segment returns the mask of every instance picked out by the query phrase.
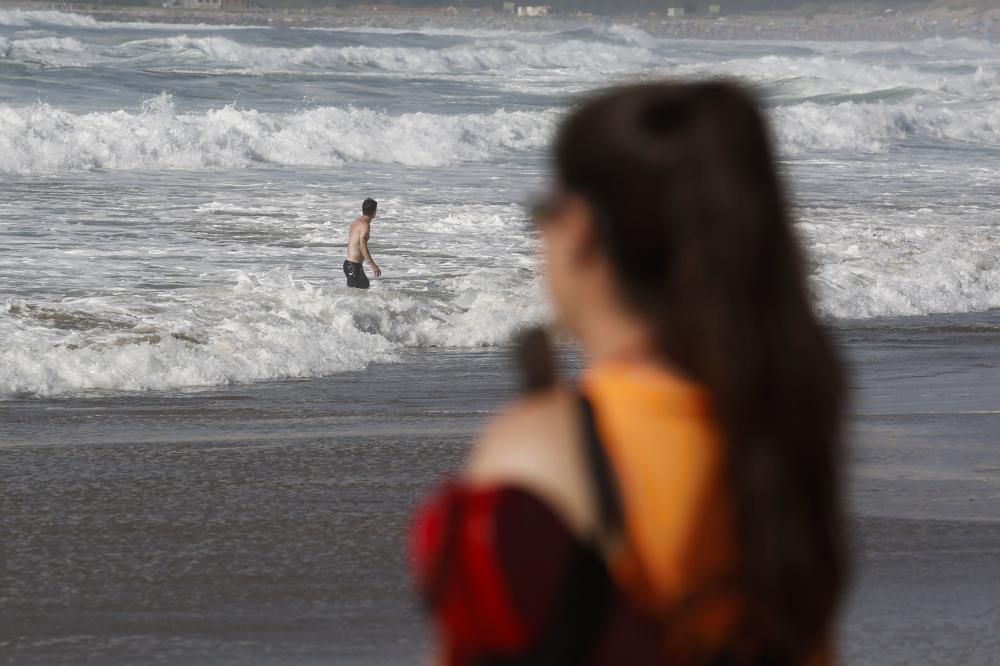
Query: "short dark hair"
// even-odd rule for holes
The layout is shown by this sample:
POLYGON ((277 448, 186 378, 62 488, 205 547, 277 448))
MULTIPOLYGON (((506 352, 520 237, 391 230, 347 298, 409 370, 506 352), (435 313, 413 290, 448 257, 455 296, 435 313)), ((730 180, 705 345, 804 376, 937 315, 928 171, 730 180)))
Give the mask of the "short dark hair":
POLYGON ((362 211, 364 215, 369 216, 373 215, 376 211, 377 207, 377 201, 370 198, 366 198, 362 205, 362 211))

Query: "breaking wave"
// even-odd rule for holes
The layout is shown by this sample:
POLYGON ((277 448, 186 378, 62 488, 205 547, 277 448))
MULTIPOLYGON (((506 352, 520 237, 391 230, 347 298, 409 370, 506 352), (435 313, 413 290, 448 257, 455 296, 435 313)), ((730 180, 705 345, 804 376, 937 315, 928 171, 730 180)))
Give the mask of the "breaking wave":
POLYGON ((1000 145, 1000 106, 992 104, 954 108, 944 105, 933 106, 916 103, 894 104, 881 103, 863 104, 846 102, 834 105, 807 103, 774 109, 772 118, 783 150, 791 154, 819 151, 836 151, 870 153, 887 151, 894 142, 907 139, 944 140, 1000 145))
POLYGON ((142 111, 132 113, 124 111, 75 114, 44 104, 19 107, 0 105, 0 173, 37 173, 94 169, 183 169, 244 168, 260 164, 322 166, 361 161, 419 166, 438 166, 500 157, 515 151, 538 150, 546 145, 558 113, 554 111, 531 112, 502 110, 486 114, 446 115, 415 113, 396 115, 368 109, 324 107, 293 113, 266 113, 229 106, 204 113, 178 113, 171 98, 164 95, 148 102, 142 111))
MULTIPOLYGON (((497 111, 492 113, 451 115, 423 113, 392 114, 372 109, 323 107, 291 113, 267 113, 231 105, 201 113, 179 113, 171 97, 164 95, 147 102, 142 110, 76 114, 41 103, 23 107, 0 105, 0 172, 25 174, 97 169, 189 170, 251 167, 256 165, 329 166, 352 162, 369 162, 428 167, 501 159, 506 155, 544 151, 562 111, 497 111)), ((1000 107, 992 104, 954 108, 909 102, 902 104, 846 102, 829 106, 810 102, 771 110, 781 150, 788 155, 829 151, 869 153, 889 151, 896 142, 911 139, 969 142, 1000 146, 1000 107)))
POLYGON ((45 308, 10 301, 0 313, 0 332, 9 343, 0 352, 0 399, 22 396, 53 396, 89 390, 159 390, 319 376, 360 369, 373 362, 391 360, 402 348, 428 346, 470 347, 505 343, 519 326, 544 318, 543 309, 528 292, 529 284, 503 286, 505 276, 486 270, 447 280, 442 286, 455 296, 450 300, 422 299, 379 287, 366 294, 350 294, 343 288, 319 287, 294 278, 285 268, 258 275, 239 273, 230 288, 209 295, 211 306, 125 319, 117 308, 108 316, 96 316, 94 299, 45 308), (89 313, 74 312, 73 307, 86 308, 89 313))
POLYGON ((193 57, 209 65, 224 65, 256 73, 273 73, 305 68, 334 69, 363 69, 425 74, 486 73, 502 74, 512 68, 584 70, 591 72, 616 72, 653 62, 655 56, 647 50, 606 45, 595 48, 595 44, 582 41, 572 41, 553 43, 533 43, 515 40, 482 40, 478 43, 442 48, 349 46, 335 47, 318 45, 298 48, 263 47, 244 44, 225 37, 193 37, 182 35, 167 38, 124 43, 119 49, 123 55, 133 51, 155 51, 189 61, 193 57))
POLYGON ((873 220, 869 209, 859 208, 853 212, 818 209, 802 211, 806 220, 798 225, 815 263, 812 278, 822 311, 830 317, 860 319, 875 317, 982 311, 1000 307, 1000 256, 997 252, 996 232, 991 226, 991 211, 968 209, 957 215, 943 214, 929 208, 897 213, 887 218, 873 220))
POLYGON ((93 17, 85 14, 63 12, 55 10, 31 10, 9 9, 0 11, 0 27, 31 28, 58 27, 79 29, 102 30, 114 29, 171 31, 180 30, 211 30, 258 29, 255 26, 193 24, 155 23, 135 21, 136 22, 99 21, 93 17))
POLYGON ((0 26, 19 27, 53 26, 83 28, 97 28, 102 25, 91 16, 73 13, 69 13, 52 10, 35 10, 5 9, 0 11, 0 26))
POLYGON ((442 48, 374 46, 333 46, 279 47, 248 44, 220 36, 181 35, 129 41, 115 45, 84 43, 71 38, 18 39, 7 42, 6 57, 17 60, 27 60, 53 66, 79 66, 78 59, 66 57, 66 45, 72 42, 74 54, 85 56, 89 62, 119 62, 134 60, 161 69, 219 69, 258 75, 306 70, 358 70, 428 74, 461 74, 475 73, 503 75, 511 69, 568 70, 592 73, 616 73, 660 62, 654 53, 644 48, 573 40, 562 42, 539 43, 508 39, 481 39, 474 43, 442 48))

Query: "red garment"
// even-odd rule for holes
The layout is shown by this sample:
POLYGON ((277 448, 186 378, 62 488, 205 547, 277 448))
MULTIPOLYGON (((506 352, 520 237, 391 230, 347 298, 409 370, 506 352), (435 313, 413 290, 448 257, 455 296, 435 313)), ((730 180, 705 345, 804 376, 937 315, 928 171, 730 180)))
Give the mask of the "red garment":
POLYGON ((412 562, 417 585, 435 621, 444 652, 445 663, 455 666, 476 663, 522 663, 647 664, 662 663, 660 629, 630 606, 611 583, 602 561, 594 549, 580 542, 547 505, 529 493, 515 488, 470 489, 452 482, 431 498, 417 513, 412 534, 412 562))

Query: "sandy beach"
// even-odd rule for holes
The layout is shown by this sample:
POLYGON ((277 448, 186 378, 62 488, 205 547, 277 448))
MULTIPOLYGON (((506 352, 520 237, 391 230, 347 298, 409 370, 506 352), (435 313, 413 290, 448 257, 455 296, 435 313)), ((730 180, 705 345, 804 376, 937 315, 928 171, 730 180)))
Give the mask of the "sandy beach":
MULTIPOLYGON (((459 466, 475 429, 513 390, 507 349, 488 351, 440 351, 334 378, 166 394, 0 403, 0 473, 6 481, 0 511, 6 554, 0 563, 1 661, 12 664, 77 664, 82 653, 93 663, 236 664, 416 664, 427 640, 404 573, 403 536, 408 512, 429 483, 459 466)), ((980 315, 927 317, 845 325, 838 332, 853 369, 852 449, 849 465, 855 576, 839 640, 845 664, 991 664, 999 648, 1000 607, 994 603, 1000 591, 1000 472, 995 437, 1000 430, 1000 312, 980 315)), ((580 359, 569 353, 563 363, 573 369, 580 359)))
POLYGON ((405 31, 431 27, 439 29, 563 32, 585 29, 596 24, 615 24, 635 27, 655 36, 681 39, 822 41, 909 41, 934 38, 1000 39, 1000 7, 990 6, 989 1, 960 3, 956 6, 927 6, 910 9, 887 9, 879 7, 836 13, 811 9, 772 13, 734 14, 714 18, 702 16, 671 18, 660 15, 638 16, 574 16, 558 15, 542 18, 518 17, 487 10, 438 11, 432 10, 288 9, 256 9, 227 11, 145 7, 110 7, 106 5, 69 4, 23 0, 2 0, 0 8, 39 11, 53 10, 91 16, 100 21, 147 22, 190 24, 343 28, 373 28, 405 31))

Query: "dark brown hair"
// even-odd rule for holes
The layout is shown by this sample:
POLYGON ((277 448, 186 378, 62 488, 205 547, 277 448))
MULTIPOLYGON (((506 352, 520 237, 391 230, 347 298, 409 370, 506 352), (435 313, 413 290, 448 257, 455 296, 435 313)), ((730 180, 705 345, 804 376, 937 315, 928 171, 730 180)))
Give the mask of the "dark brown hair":
POLYGON ((557 175, 564 190, 584 197, 591 206, 598 236, 615 269, 622 296, 655 328, 663 356, 675 367, 708 390, 725 445, 727 489, 731 499, 740 564, 736 579, 747 609, 740 631, 759 656, 765 650, 770 663, 801 663, 814 654, 829 637, 843 582, 845 565, 838 469, 843 399, 841 369, 829 339, 814 310, 807 283, 803 256, 793 229, 765 121, 755 99, 737 83, 713 82, 644 84, 611 90, 585 103, 562 124, 554 148, 557 175))

